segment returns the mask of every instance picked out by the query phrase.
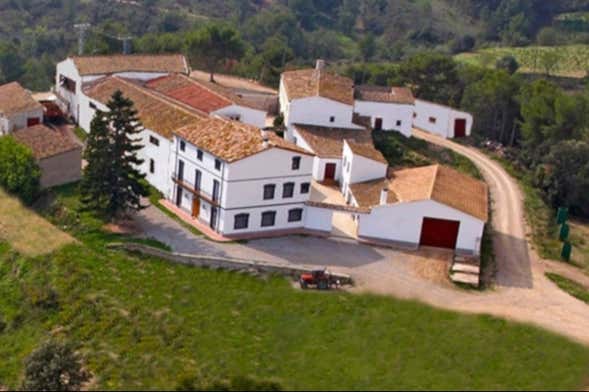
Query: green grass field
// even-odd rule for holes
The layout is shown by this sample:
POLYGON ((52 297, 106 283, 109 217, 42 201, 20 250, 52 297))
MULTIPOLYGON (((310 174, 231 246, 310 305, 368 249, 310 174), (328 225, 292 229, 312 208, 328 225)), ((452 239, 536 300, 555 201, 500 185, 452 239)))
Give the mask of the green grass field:
POLYGON ((547 74, 546 64, 554 64, 550 69, 550 75, 555 76, 578 78, 585 77, 589 68, 589 45, 567 45, 565 46, 545 47, 539 46, 517 47, 502 47, 482 49, 474 53, 463 53, 454 57, 457 61, 480 66, 489 67, 494 67, 497 60, 502 57, 508 55, 513 55, 521 66, 519 72, 547 74))
POLYGON ((17 387, 23 359, 46 336, 64 337, 77 343, 89 369, 96 375, 96 387, 109 389, 172 388, 184 377, 205 375, 216 379, 243 375, 275 380, 288 389, 523 389, 580 389, 589 368, 589 350, 538 328, 515 324, 485 316, 471 316, 437 310, 417 303, 373 296, 332 293, 298 292, 284 279, 261 280, 236 274, 173 265, 157 260, 106 250, 95 243, 91 246, 70 245, 50 256, 27 258, 15 256, 6 245, 0 247, 0 312, 8 327, 0 334, 1 380, 8 387, 17 387), (57 294, 57 305, 38 300, 53 289, 57 294))
POLYGON ((245 376, 278 382, 287 389, 573 389, 581 389, 586 381, 589 367, 589 349, 537 328, 484 316, 474 316, 438 310, 416 302, 366 295, 353 295, 342 292, 324 293, 298 291, 284 278, 257 279, 235 273, 214 271, 170 264, 156 259, 106 249, 106 243, 121 237, 102 232, 99 220, 77 210, 75 186, 57 189, 41 210, 60 226, 77 218, 68 228, 79 241, 49 254, 33 257, 19 255, 6 243, 0 243, 0 318, 6 327, 0 334, 0 385, 16 389, 22 376, 24 358, 48 336, 66 339, 77 344, 87 366, 95 375, 94 389, 173 389, 186 377, 213 380, 245 376))
POLYGON ((578 283, 560 275, 552 273, 547 273, 546 276, 560 287, 564 291, 586 303, 589 304, 589 291, 582 285, 578 283))

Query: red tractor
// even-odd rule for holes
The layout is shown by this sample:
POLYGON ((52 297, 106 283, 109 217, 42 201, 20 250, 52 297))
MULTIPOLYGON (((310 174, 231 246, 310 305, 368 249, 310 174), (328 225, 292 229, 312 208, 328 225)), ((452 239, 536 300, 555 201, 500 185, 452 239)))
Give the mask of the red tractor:
POLYGON ((303 273, 300 277, 299 282, 302 289, 306 289, 312 286, 319 290, 327 290, 339 287, 340 283, 339 280, 335 279, 326 268, 314 270, 309 273, 303 273))

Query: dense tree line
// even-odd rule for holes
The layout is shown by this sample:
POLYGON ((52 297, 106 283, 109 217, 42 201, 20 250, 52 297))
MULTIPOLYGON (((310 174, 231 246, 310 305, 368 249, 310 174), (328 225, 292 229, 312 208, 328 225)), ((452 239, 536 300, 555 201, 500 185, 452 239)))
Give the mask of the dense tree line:
POLYGON ((136 52, 185 52, 200 65, 203 61, 202 46, 195 48, 193 44, 203 26, 212 22, 222 22, 236 29, 244 42, 242 62, 227 70, 275 84, 284 65, 308 63, 319 57, 334 61, 396 61, 427 48, 450 53, 466 51, 488 42, 518 45, 532 42, 538 35, 547 42, 558 42, 559 38, 549 26, 558 13, 589 9, 589 0, 441 0, 446 6, 435 6, 431 1, 393 0, 279 0, 271 2, 256 0, 222 0, 210 1, 150 0, 138 2, 63 0, 0 0, 0 82, 19 80, 31 89, 40 90, 51 86, 55 62, 77 51, 77 33, 73 25, 80 23, 90 23, 93 27, 88 31, 85 50, 89 54, 122 52, 122 37, 133 37, 132 44, 136 52))

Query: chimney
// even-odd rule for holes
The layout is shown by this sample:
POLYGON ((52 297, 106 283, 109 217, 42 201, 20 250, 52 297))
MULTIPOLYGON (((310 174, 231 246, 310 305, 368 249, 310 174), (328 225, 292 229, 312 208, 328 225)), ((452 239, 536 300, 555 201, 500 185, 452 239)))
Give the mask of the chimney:
POLYGON ((380 205, 384 205, 388 204, 388 191, 389 193, 388 186, 388 182, 387 184, 386 182, 381 191, 380 200, 380 205))
POLYGON ((318 71, 320 71, 324 69, 325 67, 325 60, 319 59, 316 60, 316 65, 315 69, 318 71))
POLYGON ((263 148, 265 149, 269 147, 269 136, 267 131, 263 130, 261 130, 262 141, 263 143, 263 148))

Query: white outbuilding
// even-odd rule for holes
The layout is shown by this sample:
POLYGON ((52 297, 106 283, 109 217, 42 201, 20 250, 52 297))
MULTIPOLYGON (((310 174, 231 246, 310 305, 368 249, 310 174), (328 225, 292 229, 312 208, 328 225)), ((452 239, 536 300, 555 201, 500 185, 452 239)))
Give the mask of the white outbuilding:
POLYGON ((10 133, 16 130, 37 125, 43 122, 43 106, 34 100, 29 92, 22 87, 18 82, 14 82, 0 86, 0 136, 10 133))
POLYGON ((350 185, 352 206, 370 209, 370 213, 358 215, 358 239, 378 243, 388 243, 410 247, 428 246, 452 249, 461 254, 479 255, 485 225, 488 220, 488 186, 484 183, 445 166, 434 165, 420 168, 405 169, 392 172, 387 178, 379 179, 350 185))
POLYGON ((473 117, 471 114, 446 106, 418 99, 415 102, 415 112, 413 122, 413 127, 447 138, 458 138, 470 136, 473 124, 473 117))

